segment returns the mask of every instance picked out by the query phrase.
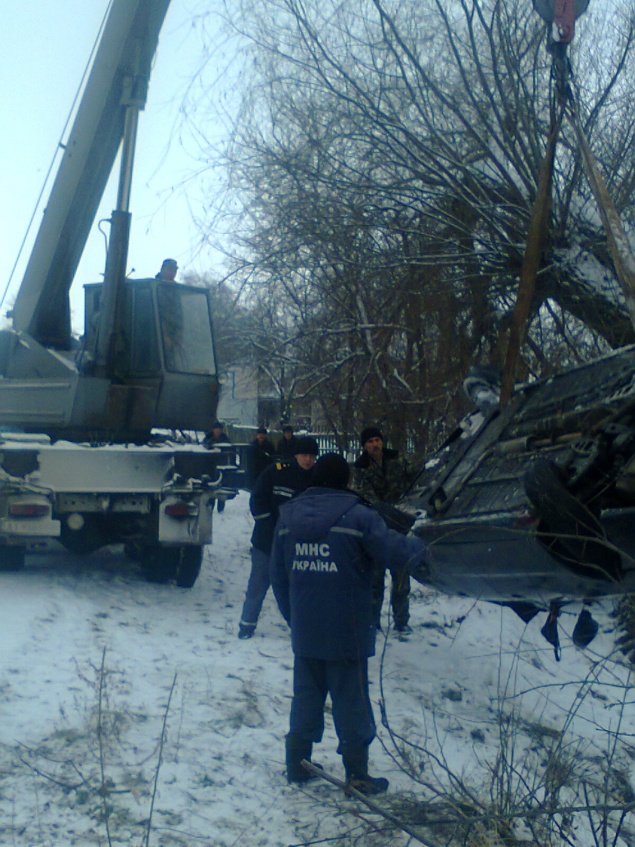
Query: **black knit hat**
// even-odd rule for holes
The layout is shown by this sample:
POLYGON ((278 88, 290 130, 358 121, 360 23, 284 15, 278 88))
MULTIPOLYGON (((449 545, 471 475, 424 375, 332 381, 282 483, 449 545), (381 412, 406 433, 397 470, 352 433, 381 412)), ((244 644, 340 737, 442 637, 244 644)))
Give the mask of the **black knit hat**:
POLYGON ((314 438, 307 436, 298 437, 294 450, 294 455, 301 454, 309 454, 317 456, 319 452, 319 447, 317 442, 314 438))
POLYGON ((378 427, 369 426, 363 429, 360 435, 360 442, 363 447, 366 442, 370 439, 374 437, 379 437, 383 442, 384 438, 382 433, 378 427))
POLYGON ((326 453, 318 459, 315 466, 313 478, 313 485, 342 489, 346 488, 350 475, 349 465, 343 457, 335 453, 326 453))

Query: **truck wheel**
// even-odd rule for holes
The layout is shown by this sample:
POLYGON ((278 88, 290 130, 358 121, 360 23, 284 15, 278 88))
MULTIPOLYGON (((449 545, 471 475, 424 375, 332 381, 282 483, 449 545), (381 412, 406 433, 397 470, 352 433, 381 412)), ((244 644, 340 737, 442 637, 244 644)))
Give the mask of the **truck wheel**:
POLYGON ((21 570, 24 566, 25 562, 25 548, 16 546, 5 546, 0 548, 0 571, 5 572, 13 572, 21 570))
POLYGON ((97 516, 91 515, 84 515, 81 527, 77 529, 71 529, 66 520, 62 521, 60 531, 60 540, 63 545, 70 553, 81 556, 86 555, 95 551, 106 544, 108 540, 105 533, 103 525, 97 516))
POLYGON ((200 573, 203 555, 203 547, 187 546, 181 548, 179 562, 177 569, 176 582, 178 587, 185 588, 192 588, 194 585, 200 573))
POLYGON ((180 548, 176 547, 169 547, 154 546, 145 548, 142 558, 147 580, 156 583, 166 583, 177 576, 177 569, 179 564, 180 552, 180 548))
POLYGON ((141 563, 143 559, 143 553, 142 549, 140 545, 134 542, 125 542, 124 545, 124 553, 126 557, 132 561, 136 562, 141 563))

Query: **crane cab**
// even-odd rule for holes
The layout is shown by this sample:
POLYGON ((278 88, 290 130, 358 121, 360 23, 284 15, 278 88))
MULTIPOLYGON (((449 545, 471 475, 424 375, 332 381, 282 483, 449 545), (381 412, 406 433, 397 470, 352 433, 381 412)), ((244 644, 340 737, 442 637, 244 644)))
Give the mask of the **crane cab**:
MULTIPOLYGON (((151 392, 152 427, 176 429, 205 429, 214 417, 218 400, 218 383, 211 310, 208 294, 204 288, 152 279, 125 280, 120 315, 116 323, 118 328, 114 348, 112 381, 114 385, 132 387, 151 392)), ((85 285, 85 332, 79 357, 80 370, 90 371, 89 351, 95 348, 103 285, 97 283, 85 285)))

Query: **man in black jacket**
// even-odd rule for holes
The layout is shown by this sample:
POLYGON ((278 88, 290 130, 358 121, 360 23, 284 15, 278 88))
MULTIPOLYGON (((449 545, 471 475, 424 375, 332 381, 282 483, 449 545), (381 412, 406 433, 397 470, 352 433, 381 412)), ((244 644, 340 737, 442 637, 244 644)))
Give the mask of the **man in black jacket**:
MULTIPOLYGON (((202 443, 205 448, 211 450, 220 445, 230 445, 231 442, 228 436, 224 431, 223 424, 219 421, 215 421, 212 425, 211 429, 205 436, 202 443)), ((212 502, 212 509, 215 502, 218 513, 223 513, 225 506, 225 500, 217 499, 212 502)))
POLYGON ((202 442, 204 447, 211 449, 220 444, 231 444, 231 440, 225 432, 223 425, 220 421, 215 421, 212 426, 209 432, 207 432, 202 442))
POLYGON ((268 437, 268 433, 266 427, 258 427, 256 430, 254 440, 252 441, 246 454, 246 468, 249 488, 252 490, 261 472, 274 461, 275 455, 275 447, 268 437))
POLYGON ((318 453, 318 443, 310 436, 297 439, 295 455, 289 463, 278 461, 265 468, 254 485, 250 499, 250 509, 255 521, 251 539, 251 570, 240 620, 238 637, 242 639, 251 638, 255 631, 262 606, 270 584, 270 555, 279 508, 296 494, 304 490, 311 484, 313 467, 318 453))
POLYGON ((282 429, 282 436, 277 447, 278 456, 284 460, 288 460, 292 459, 296 452, 298 438, 294 434, 292 425, 285 425, 282 429))

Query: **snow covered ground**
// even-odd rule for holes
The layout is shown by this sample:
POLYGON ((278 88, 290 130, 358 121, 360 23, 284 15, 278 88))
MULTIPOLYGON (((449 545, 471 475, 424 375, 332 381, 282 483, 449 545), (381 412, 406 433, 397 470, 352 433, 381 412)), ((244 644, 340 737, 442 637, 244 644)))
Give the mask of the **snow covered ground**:
MULTIPOLYGON (((215 520, 215 543, 207 550, 201 578, 191 591, 147 583, 117 547, 80 560, 58 550, 28 558, 24 572, 0 575, 0 845, 15 847, 73 847, 77 845, 180 845, 274 847, 320 843, 405 846, 416 842, 401 832, 385 833, 386 823, 333 785, 321 780, 302 789, 286 785, 283 752, 290 700, 292 659, 287 629, 269 596, 255 638, 238 641, 237 625, 249 570, 250 519, 247 494, 240 494, 215 520)), ((559 664, 540 634, 543 616, 525 626, 511 611, 472 601, 440 596, 413 583, 412 620, 414 634, 404 641, 391 632, 378 640, 378 656, 371 661, 371 699, 384 702, 389 729, 379 725, 379 739, 371 746, 371 772, 390 778, 390 793, 376 802, 392 809, 403 797, 429 799, 451 772, 483 802, 489 798, 493 764, 499 756, 498 782, 518 774, 526 792, 542 798, 539 780, 554 785, 556 762, 561 770, 562 802, 575 800, 576 768, 600 775, 608 758, 624 799, 632 795, 635 715, 629 668, 615 648, 611 604, 595 613, 602 630, 587 652, 577 651, 566 636, 575 623, 575 614, 563 615, 563 655, 559 664), (403 739, 418 746, 407 751, 419 785, 400 767, 403 739)), ((327 719, 327 733, 313 755, 334 777, 344 776, 331 723, 327 719)), ((570 815, 571 844, 594 844, 582 812, 570 815)), ((626 819, 623 839, 616 844, 633 843, 633 822, 626 819)), ((530 838, 521 827, 516 836, 530 838)))

